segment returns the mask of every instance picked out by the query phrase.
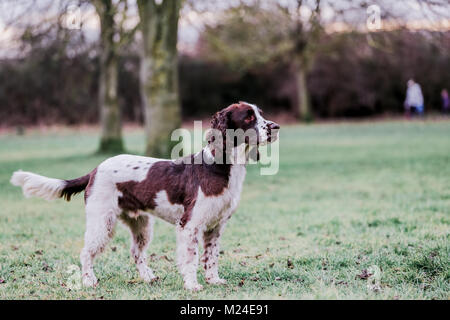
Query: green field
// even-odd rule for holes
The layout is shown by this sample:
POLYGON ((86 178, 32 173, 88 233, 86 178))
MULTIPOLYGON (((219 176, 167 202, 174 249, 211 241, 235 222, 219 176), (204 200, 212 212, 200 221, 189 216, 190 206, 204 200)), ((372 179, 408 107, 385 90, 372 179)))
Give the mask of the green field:
MULTIPOLYGON (((129 233, 121 224, 117 225, 116 236, 105 251, 96 261, 95 270, 100 283, 96 289, 69 289, 70 265, 79 266, 79 254, 83 244, 84 225, 83 196, 78 196, 68 203, 61 200, 50 202, 39 199, 24 199, 19 188, 9 185, 10 174, 18 168, 57 178, 73 178, 86 174, 106 157, 93 155, 99 136, 93 132, 69 131, 42 133, 28 133, 24 136, 9 134, 0 136, 0 299, 242 299, 246 298, 297 299, 450 299, 449 241, 450 223, 450 122, 429 122, 425 121, 289 126, 282 128, 280 140, 280 171, 275 176, 259 176, 259 166, 249 166, 240 207, 231 219, 223 236, 219 274, 229 282, 224 286, 205 285, 203 273, 199 268, 199 279, 205 290, 193 294, 182 289, 183 283, 175 265, 175 232, 172 226, 162 221, 155 223, 155 237, 149 249, 149 264, 160 278, 156 284, 149 285, 141 281, 129 253, 129 233), (363 271, 374 265, 381 269, 379 290, 369 289, 363 271)), ((130 152, 138 152, 144 148, 143 134, 137 130, 126 134, 126 145, 130 152)))

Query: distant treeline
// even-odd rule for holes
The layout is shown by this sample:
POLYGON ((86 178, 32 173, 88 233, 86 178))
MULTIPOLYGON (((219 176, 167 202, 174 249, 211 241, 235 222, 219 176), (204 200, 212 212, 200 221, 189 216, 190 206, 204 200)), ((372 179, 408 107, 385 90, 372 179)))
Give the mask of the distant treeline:
MULTIPOLYGON (((433 34, 398 30, 391 32, 382 32, 367 34, 351 33, 328 36, 322 40, 328 43, 327 49, 319 53, 308 76, 308 85, 313 115, 317 118, 370 116, 384 114, 397 114, 402 112, 407 80, 412 77, 421 85, 424 94, 426 111, 440 110, 440 92, 445 87, 450 87, 450 33, 433 34)), ((98 122, 97 94, 98 90, 98 59, 94 46, 68 54, 67 41, 63 44, 57 40, 48 44, 34 48, 24 58, 11 60, 0 60, 0 126, 60 123, 67 124, 90 123, 98 122)), ((274 61, 254 69, 237 72, 216 61, 212 63, 203 53, 195 56, 179 56, 179 83, 183 118, 208 116, 228 104, 241 100, 257 103, 270 112, 295 112, 296 98, 296 78, 288 63, 274 61)), ((119 98, 124 121, 143 122, 139 96, 138 67, 139 60, 136 53, 131 50, 121 56, 119 75, 119 98)))

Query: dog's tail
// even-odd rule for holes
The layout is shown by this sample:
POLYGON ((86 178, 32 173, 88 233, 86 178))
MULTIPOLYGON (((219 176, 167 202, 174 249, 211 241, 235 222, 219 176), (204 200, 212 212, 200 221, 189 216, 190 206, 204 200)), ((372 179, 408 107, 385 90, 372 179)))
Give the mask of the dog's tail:
POLYGON ((72 195, 76 194, 84 190, 87 186, 90 179, 91 173, 76 179, 70 180, 65 180, 50 178, 29 172, 19 170, 13 173, 10 181, 13 185, 22 187, 24 196, 28 198, 34 196, 42 198, 48 201, 63 197, 68 201, 70 201, 72 195))

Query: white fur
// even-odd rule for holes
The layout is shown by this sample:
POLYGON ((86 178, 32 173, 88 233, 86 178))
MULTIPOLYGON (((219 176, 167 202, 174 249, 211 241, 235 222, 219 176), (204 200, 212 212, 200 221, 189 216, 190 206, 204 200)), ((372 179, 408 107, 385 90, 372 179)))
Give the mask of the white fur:
MULTIPOLYGON (((175 161, 130 155, 119 155, 106 160, 98 166, 86 205, 86 221, 85 244, 80 255, 82 266, 83 285, 94 286, 98 283, 93 270, 93 261, 98 254, 102 252, 112 237, 118 218, 128 226, 132 235, 131 254, 135 261, 137 270, 144 281, 150 282, 157 279, 146 263, 146 250, 152 238, 154 215, 176 226, 177 251, 176 249, 177 264, 184 281, 184 288, 191 290, 199 290, 203 287, 197 282, 197 272, 199 260, 198 242, 203 243, 204 249, 202 260, 205 269, 206 281, 211 284, 222 284, 226 281, 220 278, 218 272, 219 241, 228 220, 238 205, 246 172, 245 164, 234 164, 231 168, 228 185, 219 196, 206 196, 199 187, 195 204, 192 210, 191 217, 184 226, 180 226, 179 219, 184 213, 184 206, 170 203, 166 190, 161 190, 156 195, 154 209, 147 212, 123 212, 119 206, 118 199, 122 195, 115 184, 122 182, 131 181, 140 182, 147 178, 148 171, 156 161, 175 161)), ((27 172, 18 171, 13 174, 10 183, 22 187, 25 196, 38 196, 49 200, 60 196, 66 181, 48 178, 27 172)), ((256 115, 260 143, 268 143, 267 128, 271 122, 264 119, 256 106, 252 105, 256 115)), ((208 146, 203 149, 205 160, 214 158, 208 146)), ((238 153, 234 149, 232 154, 238 153)))
MULTIPOLYGON (((158 192, 155 199, 156 207, 148 212, 129 213, 125 219, 131 221, 138 219, 143 216, 156 216, 176 226, 177 242, 177 264, 183 277, 186 290, 201 290, 197 280, 197 273, 199 258, 198 242, 206 241, 204 253, 202 259, 205 269, 207 283, 218 284, 226 282, 218 276, 218 262, 219 240, 227 221, 238 205, 246 172, 245 165, 232 165, 228 186, 220 196, 205 196, 199 186, 196 202, 189 221, 183 228, 178 225, 178 219, 184 214, 184 206, 170 203, 166 190, 158 192)), ((103 251, 113 234, 115 225, 119 216, 123 219, 123 214, 118 205, 118 199, 122 194, 116 189, 116 183, 133 180, 139 182, 146 178, 149 169, 153 163, 164 160, 130 155, 120 155, 106 160, 98 166, 97 171, 86 208, 86 222, 85 245, 80 256, 82 261, 83 283, 87 286, 96 286, 97 280, 93 271, 93 261, 96 255, 103 251)), ((131 251, 135 259, 137 268, 142 278, 146 281, 153 281, 155 277, 151 269, 145 265, 145 252, 137 250, 138 244, 133 241, 131 251)), ((152 233, 152 224, 144 228, 148 233, 152 233)), ((205 146, 204 154, 210 157, 210 150, 205 146)), ((147 247, 151 237, 143 246, 147 247)))
POLYGON ((167 193, 165 190, 161 190, 156 194, 155 201, 156 205, 155 209, 151 213, 160 218, 172 224, 177 224, 177 217, 181 216, 184 212, 184 208, 183 205, 177 204, 173 204, 169 201, 167 193))
POLYGON ((123 154, 107 159, 98 166, 96 178, 101 184, 106 183, 110 184, 110 183, 114 184, 131 180, 139 182, 144 180, 150 167, 156 162, 161 161, 169 161, 171 160, 139 156, 133 155, 123 154), (134 169, 135 167, 139 167, 139 169, 134 169))
MULTIPOLYGON (((252 107, 255 113, 257 120, 257 129, 259 136, 259 144, 262 146, 267 144, 268 142, 268 133, 267 135, 269 125, 273 124, 273 122, 265 119, 260 113, 258 107, 255 105, 249 103, 245 103, 252 107)), ((278 137, 274 137, 273 142, 276 138, 278 137)))
POLYGON ((19 170, 13 173, 10 181, 13 185, 22 187, 23 192, 24 196, 28 198, 33 196, 42 198, 49 201, 60 197, 61 192, 65 185, 65 181, 59 179, 55 179, 46 177, 36 174, 29 172, 19 170))
POLYGON ((198 255, 198 247, 197 242, 203 240, 205 251, 202 258, 202 261, 205 267, 206 281, 211 284, 222 284, 226 281, 220 278, 218 274, 219 239, 229 218, 236 209, 239 203, 243 182, 245 178, 246 170, 244 165, 233 165, 231 169, 229 182, 228 186, 221 195, 212 197, 206 197, 199 187, 197 198, 196 205, 194 206, 191 219, 184 228, 177 228, 177 264, 185 282, 185 288, 189 290, 199 290, 203 287, 197 283, 198 255), (207 239, 201 239, 202 236, 207 239), (209 246, 205 245, 209 242, 209 246))

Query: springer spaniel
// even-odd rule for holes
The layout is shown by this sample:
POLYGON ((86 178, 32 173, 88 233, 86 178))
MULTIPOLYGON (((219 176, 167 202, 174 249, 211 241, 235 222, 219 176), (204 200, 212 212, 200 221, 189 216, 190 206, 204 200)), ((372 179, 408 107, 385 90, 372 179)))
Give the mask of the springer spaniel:
POLYGON ((256 106, 248 103, 238 102, 216 113, 211 121, 212 133, 209 137, 207 146, 197 153, 177 160, 169 160, 123 154, 109 158, 85 176, 71 180, 54 179, 19 170, 12 175, 11 184, 21 186, 26 197, 35 196, 50 200, 57 198, 64 198, 69 201, 72 195, 85 190, 86 229, 84 247, 80 255, 82 267, 82 281, 85 286, 95 286, 98 282, 93 270, 93 260, 102 251, 113 236, 115 225, 118 219, 128 226, 132 235, 131 253, 134 258, 140 276, 148 283, 158 279, 146 263, 146 250, 152 238, 153 233, 154 215, 176 226, 177 255, 177 264, 184 281, 184 287, 189 290, 201 290, 202 286, 197 282, 198 256, 198 241, 203 242, 204 252, 201 260, 205 270, 207 284, 224 284, 225 280, 220 278, 218 272, 219 241, 227 221, 237 208, 246 172, 245 163, 232 162, 237 153, 238 148, 244 146, 246 159, 250 156, 250 150, 257 150, 257 146, 275 141, 278 136, 279 125, 263 118, 261 110, 256 106), (246 135, 244 140, 227 138, 230 130, 254 131, 254 135, 246 135))

